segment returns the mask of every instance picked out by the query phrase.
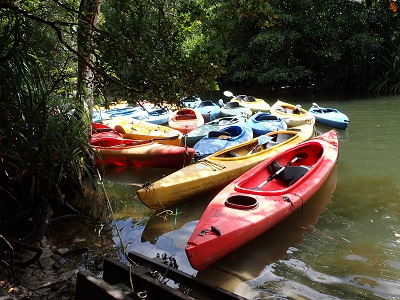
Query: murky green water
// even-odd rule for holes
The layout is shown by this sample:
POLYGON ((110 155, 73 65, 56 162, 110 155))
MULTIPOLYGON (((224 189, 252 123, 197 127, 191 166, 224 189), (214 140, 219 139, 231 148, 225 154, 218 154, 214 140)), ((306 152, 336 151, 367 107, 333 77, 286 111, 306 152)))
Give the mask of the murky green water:
MULTIPOLYGON (((292 103, 300 103, 307 110, 314 101, 321 106, 338 108, 350 117, 350 126, 346 132, 340 132, 340 150, 338 163, 327 181, 314 197, 307 202, 302 211, 298 211, 277 226, 203 271, 197 272, 191 268, 184 251, 186 242, 205 208, 214 193, 199 196, 160 214, 155 213, 141 204, 135 193, 140 184, 169 174, 170 170, 142 170, 114 168, 105 177, 110 180, 106 187, 114 208, 124 247, 129 251, 137 251, 149 257, 164 253, 175 258, 180 270, 251 299, 400 299, 400 139, 397 133, 400 117, 400 97, 382 97, 374 99, 353 99, 342 101, 326 98, 316 99, 284 98, 280 99, 292 103)), ((113 238, 116 247, 122 247, 114 229, 113 238)), ((321 132, 329 129, 317 125, 317 130, 321 132)), ((269 97, 255 94, 273 103, 269 97)))

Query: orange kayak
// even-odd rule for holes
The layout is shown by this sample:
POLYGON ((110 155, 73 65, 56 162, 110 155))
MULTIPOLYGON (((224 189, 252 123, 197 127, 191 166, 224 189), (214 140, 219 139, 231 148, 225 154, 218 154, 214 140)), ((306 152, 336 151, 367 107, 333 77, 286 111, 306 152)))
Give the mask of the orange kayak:
POLYGON ((200 112, 195 110, 191 108, 183 108, 173 113, 172 117, 169 119, 168 124, 170 128, 177 130, 185 134, 189 133, 189 132, 198 127, 204 124, 204 119, 200 112))

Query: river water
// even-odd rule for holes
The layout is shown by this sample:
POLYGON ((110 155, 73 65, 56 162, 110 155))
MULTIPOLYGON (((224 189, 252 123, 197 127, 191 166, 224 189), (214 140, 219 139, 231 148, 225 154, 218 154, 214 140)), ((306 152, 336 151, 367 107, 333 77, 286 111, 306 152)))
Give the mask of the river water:
MULTIPOLYGON (((249 299, 400 299, 400 139, 395 132, 400 118, 400 96, 369 98, 348 98, 306 96, 302 97, 285 95, 273 96, 254 92, 254 96, 265 99, 272 105, 277 98, 295 104, 299 103, 307 110, 313 101, 324 107, 334 107, 347 114, 350 120, 350 127, 345 131, 339 131, 339 157, 337 165, 324 185, 304 206, 303 211, 298 211, 275 227, 203 271, 197 271, 191 268, 184 251, 185 245, 203 211, 216 192, 200 195, 162 212, 155 212, 145 207, 136 196, 136 191, 144 182, 150 182, 169 174, 173 170, 122 168, 108 168, 105 177, 105 187, 112 204, 120 235, 116 234, 115 226, 109 234, 114 248, 119 249, 121 261, 125 261, 120 248, 141 253, 151 258, 160 255, 176 259, 179 270, 238 294, 249 299)), ((317 125, 317 132, 324 132, 330 128, 317 125)), ((215 101, 221 95, 214 95, 215 101)))

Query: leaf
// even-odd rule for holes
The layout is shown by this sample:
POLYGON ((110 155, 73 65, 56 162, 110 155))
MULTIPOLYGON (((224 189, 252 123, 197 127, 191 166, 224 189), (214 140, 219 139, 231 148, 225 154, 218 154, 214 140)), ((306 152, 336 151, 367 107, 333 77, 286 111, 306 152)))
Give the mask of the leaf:
POLYGON ((397 10, 397 8, 393 1, 394 0, 390 0, 390 6, 391 10, 395 13, 397 10))

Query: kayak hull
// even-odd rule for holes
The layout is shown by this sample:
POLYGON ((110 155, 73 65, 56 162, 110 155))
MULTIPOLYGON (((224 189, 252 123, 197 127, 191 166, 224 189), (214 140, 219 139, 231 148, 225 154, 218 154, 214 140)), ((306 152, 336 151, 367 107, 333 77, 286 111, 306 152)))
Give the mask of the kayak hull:
POLYGON ((222 117, 204 124, 196 128, 190 132, 185 136, 185 145, 191 147, 192 147, 200 140, 205 136, 211 131, 217 131, 232 125, 236 125, 240 126, 246 122, 247 122, 247 118, 242 116, 232 116, 228 117, 222 117))
MULTIPOLYGON (((190 263, 196 270, 201 270, 258 236, 292 214, 294 210, 299 209, 320 187, 325 181, 336 163, 338 155, 338 141, 336 132, 332 130, 316 138, 299 144, 277 155, 270 158, 251 169, 233 181, 217 194, 207 207, 187 243, 185 250, 190 263), (280 170, 285 165, 287 170, 292 171, 300 167, 308 170, 294 182, 289 183, 286 178, 275 177, 269 180, 270 176, 280 170), (292 161, 291 165, 287 164, 292 161)), ((290 175, 288 171, 286 176, 290 175)))
POLYGON ((102 123, 108 126, 121 133, 124 138, 138 140, 154 140, 161 144, 179 146, 181 145, 182 141, 183 134, 179 131, 173 129, 166 126, 151 123, 141 120, 122 118, 118 118, 111 120, 104 120, 102 123))
POLYGON ((184 134, 186 134, 190 132, 196 128, 204 124, 204 119, 200 112, 197 111, 191 108, 185 108, 179 110, 175 112, 174 113, 168 122, 169 127, 176 130, 181 132, 184 134))
POLYGON ((194 154, 194 149, 186 147, 159 144, 151 141, 134 141, 127 139, 123 140, 120 140, 120 143, 110 142, 106 140, 103 140, 93 144, 92 145, 96 153, 95 159, 97 164, 102 165, 128 166, 139 167, 149 167, 164 168, 179 169, 190 164, 194 154))
POLYGON ((310 113, 314 115, 316 122, 317 123, 330 127, 343 130, 346 130, 349 124, 349 118, 343 113, 336 109, 332 108, 325 108, 313 105, 309 110, 310 113))
POLYGON ((266 134, 270 132, 279 130, 283 130, 287 129, 287 125, 285 121, 282 119, 268 113, 263 112, 259 112, 249 118, 249 124, 253 131, 255 137, 266 134))
POLYGON ((137 191, 137 195, 143 204, 152 209, 158 209, 173 205, 179 202, 202 192, 209 191, 222 187, 248 170, 266 159, 314 136, 315 128, 311 125, 307 124, 292 130, 274 132, 267 134, 277 140, 275 146, 272 141, 258 149, 258 139, 256 138, 244 143, 225 149, 169 175, 159 180, 152 183, 148 183, 143 187, 137 191))
POLYGON ((289 127, 297 126, 308 123, 309 124, 315 124, 315 117, 311 113, 306 110, 302 108, 297 108, 295 105, 278 100, 271 106, 270 113, 280 118, 284 119, 288 126, 289 127))

